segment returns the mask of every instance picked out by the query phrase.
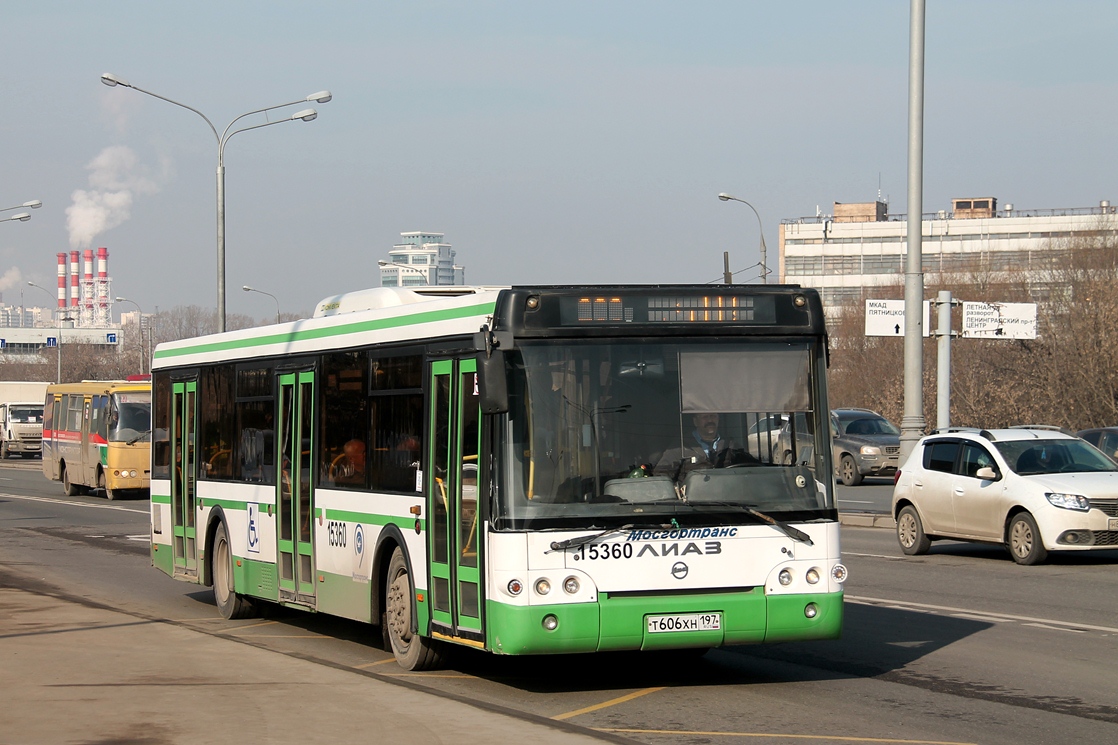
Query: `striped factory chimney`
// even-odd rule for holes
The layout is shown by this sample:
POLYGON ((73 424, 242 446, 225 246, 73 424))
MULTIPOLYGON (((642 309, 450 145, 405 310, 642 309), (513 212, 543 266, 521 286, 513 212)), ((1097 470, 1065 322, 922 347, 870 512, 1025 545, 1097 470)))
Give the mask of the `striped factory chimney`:
POLYGON ((61 252, 56 255, 58 264, 57 269, 57 310, 60 315, 65 312, 66 308, 67 291, 66 280, 66 252, 61 252))

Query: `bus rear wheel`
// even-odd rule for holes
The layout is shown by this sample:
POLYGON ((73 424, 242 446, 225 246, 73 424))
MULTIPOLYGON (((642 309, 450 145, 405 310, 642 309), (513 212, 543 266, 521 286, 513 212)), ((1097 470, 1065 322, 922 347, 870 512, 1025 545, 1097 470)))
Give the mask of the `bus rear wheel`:
POLYGON ((252 600, 236 592, 233 557, 224 523, 219 523, 214 540, 212 564, 213 591, 216 605, 222 617, 230 620, 253 617, 257 610, 252 600))
POLYGON ((61 475, 64 495, 72 497, 82 493, 82 487, 71 482, 69 475, 68 468, 63 464, 61 475))
POLYGON ((399 665, 409 671, 431 669, 441 664, 442 657, 436 642, 413 632, 412 603, 415 596, 403 551, 400 547, 395 547, 389 563, 384 619, 382 625, 387 642, 399 665))

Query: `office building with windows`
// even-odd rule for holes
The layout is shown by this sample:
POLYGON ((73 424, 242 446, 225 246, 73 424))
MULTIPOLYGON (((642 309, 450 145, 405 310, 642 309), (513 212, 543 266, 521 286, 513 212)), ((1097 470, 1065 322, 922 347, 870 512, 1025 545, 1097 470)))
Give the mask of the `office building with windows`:
POLYGON ((416 231, 401 233, 401 241, 392 247, 388 260, 379 262, 382 287, 405 287, 443 285, 464 285, 464 267, 454 264, 456 252, 445 242, 443 233, 416 231))
MULTIPOLYGON (((1076 239, 1118 235, 1118 220, 1108 200, 1096 207, 1059 209, 1016 210, 1012 204, 999 205, 994 197, 952 199, 951 209, 922 215, 922 263, 925 274, 962 274, 993 273, 1047 266, 1052 253, 1076 239)), ((907 242, 907 215, 889 215, 887 202, 880 201, 850 204, 834 203, 833 214, 782 220, 779 237, 780 281, 818 288, 827 307, 858 300, 866 289, 879 285, 903 285, 907 242)))

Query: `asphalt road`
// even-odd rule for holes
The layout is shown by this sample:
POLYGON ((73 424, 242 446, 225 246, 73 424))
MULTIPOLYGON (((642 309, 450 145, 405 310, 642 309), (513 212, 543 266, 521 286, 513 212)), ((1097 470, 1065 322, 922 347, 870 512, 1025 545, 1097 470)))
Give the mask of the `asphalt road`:
MULTIPOLYGON (((147 550, 147 502, 107 502, 95 497, 62 498, 60 487, 23 465, 0 468, 0 572, 11 582, 21 579, 149 619, 166 619, 192 634, 235 639, 295 664, 311 663, 401 687, 434 693, 449 702, 473 701, 492 710, 552 719, 595 736, 649 743, 759 742, 1025 743, 1118 742, 1118 677, 1112 673, 1118 650, 1118 552, 1056 557, 1039 567, 1018 567, 1001 548, 939 541, 925 557, 903 557, 891 530, 846 527, 843 533, 845 562, 850 569, 843 639, 831 642, 717 649, 701 657, 676 654, 503 658, 463 650, 444 670, 410 674, 396 667, 373 627, 276 608, 264 618, 227 622, 218 617, 208 589, 173 581, 150 567, 147 550)), ((322 719, 324 730, 345 713, 328 704, 308 707, 306 717, 322 719)), ((845 490, 857 496, 884 485, 845 490)), ((438 706, 429 716, 445 715, 438 706)))

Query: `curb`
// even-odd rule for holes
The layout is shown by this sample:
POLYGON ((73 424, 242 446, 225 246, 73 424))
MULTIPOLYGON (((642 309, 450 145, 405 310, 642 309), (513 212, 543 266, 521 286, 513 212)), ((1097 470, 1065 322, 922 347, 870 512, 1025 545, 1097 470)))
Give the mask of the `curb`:
POLYGON ((894 518, 887 514, 871 513, 839 513, 839 520, 840 524, 846 526, 895 529, 896 525, 894 518))

